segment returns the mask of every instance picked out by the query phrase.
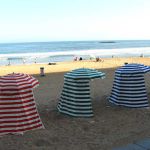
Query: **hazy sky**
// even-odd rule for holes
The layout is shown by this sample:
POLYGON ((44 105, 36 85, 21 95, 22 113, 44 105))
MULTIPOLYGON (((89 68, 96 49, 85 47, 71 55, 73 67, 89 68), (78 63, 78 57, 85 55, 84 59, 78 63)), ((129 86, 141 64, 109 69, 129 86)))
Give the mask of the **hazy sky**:
POLYGON ((0 43, 5 42, 18 42, 41 41, 52 41, 75 40, 111 40, 115 39, 119 40, 126 39, 150 39, 150 0, 0 0, 0 43))

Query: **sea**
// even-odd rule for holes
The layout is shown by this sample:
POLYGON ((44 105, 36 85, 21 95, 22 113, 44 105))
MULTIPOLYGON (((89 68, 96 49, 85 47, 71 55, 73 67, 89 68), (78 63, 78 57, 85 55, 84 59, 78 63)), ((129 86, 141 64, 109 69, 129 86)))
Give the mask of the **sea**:
POLYGON ((42 63, 61 62, 68 61, 72 61, 76 57, 82 57, 82 59, 89 59, 98 57, 102 58, 121 57, 150 57, 150 40, 113 40, 105 41, 107 40, 101 41, 103 40, 97 41, 99 40, 95 41, 69 41, 47 42, 39 42, 17 43, 1 43, 0 46, 0 65, 18 65, 23 64, 42 63))

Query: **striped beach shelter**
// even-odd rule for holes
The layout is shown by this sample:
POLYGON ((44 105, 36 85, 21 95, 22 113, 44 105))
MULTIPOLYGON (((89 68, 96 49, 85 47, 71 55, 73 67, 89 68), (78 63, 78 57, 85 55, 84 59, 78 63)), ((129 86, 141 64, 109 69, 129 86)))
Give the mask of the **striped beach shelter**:
POLYGON ((128 64, 126 65, 121 67, 115 71, 115 76, 113 85, 111 95, 109 98, 109 102, 114 103, 112 104, 123 106, 137 108, 143 107, 147 107, 149 106, 145 83, 144 76, 144 74, 150 71, 150 67, 142 64, 128 64))
POLYGON ((43 126, 41 120, 37 111, 36 106, 34 99, 33 92, 33 88, 34 88, 39 85, 38 80, 31 76, 26 74, 14 73, 5 76, 1 76, 0 79, 0 136, 3 135, 11 133, 12 134, 22 134, 26 131, 36 129, 43 128, 43 126))
POLYGON ((73 116, 80 117, 89 117, 93 116, 92 104, 90 94, 90 80, 92 79, 99 78, 103 78, 105 77, 105 73, 100 72, 94 69, 82 68, 78 69, 76 69, 69 72, 64 75, 64 84, 60 99, 58 104, 58 108, 59 112, 73 116))

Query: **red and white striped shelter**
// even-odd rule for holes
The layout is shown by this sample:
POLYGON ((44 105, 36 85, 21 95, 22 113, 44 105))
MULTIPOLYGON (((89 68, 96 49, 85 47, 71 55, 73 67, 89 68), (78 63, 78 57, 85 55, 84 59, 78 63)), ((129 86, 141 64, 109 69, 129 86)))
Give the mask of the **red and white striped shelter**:
POLYGON ((35 129, 44 128, 37 110, 34 98, 33 92, 33 88, 34 88, 39 85, 39 84, 38 80, 31 76, 26 74, 17 73, 13 73, 5 76, 1 76, 0 79, 0 136, 3 135, 11 133, 12 134, 22 134, 26 131, 35 129))

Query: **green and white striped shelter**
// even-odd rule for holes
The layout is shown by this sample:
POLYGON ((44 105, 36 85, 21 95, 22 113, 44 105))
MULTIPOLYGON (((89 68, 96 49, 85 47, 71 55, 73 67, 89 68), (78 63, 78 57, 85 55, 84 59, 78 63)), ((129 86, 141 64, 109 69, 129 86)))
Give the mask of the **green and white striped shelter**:
POLYGON ((57 107, 58 107, 59 112, 73 116, 78 117, 91 117, 93 116, 93 112, 91 99, 90 92, 90 80, 92 79, 99 78, 103 78, 105 77, 105 73, 100 72, 94 69, 82 68, 78 69, 76 69, 69 72, 64 75, 64 84, 60 99, 57 107))

